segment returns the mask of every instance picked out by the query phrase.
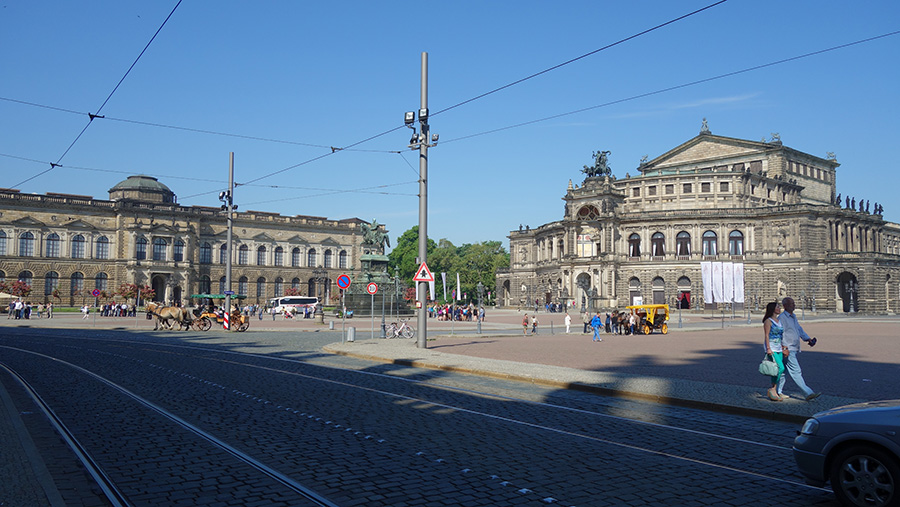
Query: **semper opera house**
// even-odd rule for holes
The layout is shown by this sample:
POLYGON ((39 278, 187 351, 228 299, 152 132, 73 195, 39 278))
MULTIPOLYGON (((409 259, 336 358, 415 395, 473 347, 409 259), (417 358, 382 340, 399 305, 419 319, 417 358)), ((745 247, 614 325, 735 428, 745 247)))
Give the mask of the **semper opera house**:
MULTIPOLYGON (((0 189, 0 279, 10 283, 20 279, 33 287, 27 299, 33 302, 50 301, 64 305, 80 305, 95 288, 113 293, 124 282, 152 286, 157 301, 189 303, 190 294, 223 292, 225 288, 227 216, 219 207, 185 206, 177 204, 175 195, 166 185, 147 175, 129 176, 109 190, 109 200, 60 193, 24 194, 12 189, 0 189), (50 298, 55 289, 62 299, 50 298)), ((332 282, 344 269, 360 268, 361 255, 383 253, 363 242, 362 219, 331 220, 312 216, 290 216, 258 211, 234 212, 233 214, 232 291, 247 296, 246 303, 264 304, 268 298, 284 295, 287 289, 296 288, 301 295, 317 296, 327 303, 332 282)))
POLYGON ((896 313, 900 307, 900 225, 883 220, 881 205, 859 202, 836 193, 837 162, 831 154, 824 159, 784 146, 776 133, 770 141, 755 141, 712 135, 705 123, 697 136, 650 161, 642 160, 636 175, 617 180, 606 166, 606 151, 595 155, 595 167, 585 167, 582 186, 569 183, 565 195, 565 214, 560 220, 510 232, 510 268, 498 273, 496 289, 504 306, 564 301, 589 311, 615 309, 632 304, 669 304, 671 308, 716 308, 717 302, 705 300, 701 264, 708 261, 743 264, 743 295, 724 307, 757 309, 776 298, 793 297, 798 307, 814 311, 896 313))

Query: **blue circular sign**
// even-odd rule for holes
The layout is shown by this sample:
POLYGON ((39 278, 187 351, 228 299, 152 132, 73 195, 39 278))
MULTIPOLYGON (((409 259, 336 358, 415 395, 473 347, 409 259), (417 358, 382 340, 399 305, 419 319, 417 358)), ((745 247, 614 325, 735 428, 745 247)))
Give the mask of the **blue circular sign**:
POLYGON ((348 289, 351 283, 351 280, 349 276, 345 274, 341 274, 337 279, 337 283, 338 287, 342 289, 348 289))

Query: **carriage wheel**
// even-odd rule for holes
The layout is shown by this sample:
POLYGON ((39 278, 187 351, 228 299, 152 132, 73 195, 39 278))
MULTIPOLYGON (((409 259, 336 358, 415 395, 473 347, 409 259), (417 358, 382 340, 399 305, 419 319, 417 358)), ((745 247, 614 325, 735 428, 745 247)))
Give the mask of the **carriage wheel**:
POLYGON ((238 326, 237 330, 238 332, 242 332, 246 331, 249 327, 249 321, 242 321, 238 326))
POLYGON ((201 331, 207 331, 211 328, 212 324, 209 318, 205 317, 203 317, 198 320, 198 326, 201 331))
POLYGON ((646 323, 642 326, 642 330, 643 334, 648 335, 652 334, 652 330, 648 323, 647 325, 646 323))
POLYGON ((660 327, 661 333, 665 335, 666 334, 668 333, 668 325, 665 323, 663 323, 660 327))

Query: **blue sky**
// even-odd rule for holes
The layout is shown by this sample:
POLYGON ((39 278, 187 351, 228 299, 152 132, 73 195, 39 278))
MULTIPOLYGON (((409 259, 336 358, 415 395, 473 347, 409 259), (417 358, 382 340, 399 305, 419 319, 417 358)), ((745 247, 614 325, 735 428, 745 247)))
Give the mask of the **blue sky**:
MULTIPOLYGON (((182 204, 218 206, 217 194, 227 183, 229 152, 235 152, 235 179, 239 183, 278 173, 235 189, 239 209, 379 221, 388 225, 392 241, 418 222, 417 154, 406 148, 410 132, 405 127, 334 155, 328 147, 344 147, 402 125, 403 112, 419 108, 420 52, 429 52, 429 106, 432 114, 713 3, 709 1, 429 2, 183 2, 106 105, 70 151, 66 151, 162 23, 177 2, 9 0, 0 6, 0 185, 35 193, 60 192, 108 198, 107 190, 130 174, 150 174, 171 187, 182 204), (281 141, 277 142, 144 125, 148 123, 281 141), (61 166, 34 178, 62 157, 61 166)), ((535 227, 561 218, 567 182, 580 183, 593 150, 610 150, 609 163, 618 178, 635 173, 642 155, 652 159, 698 134, 704 116, 714 134, 756 140, 779 133, 785 145, 822 157, 833 151, 838 159, 838 193, 885 204, 885 219, 900 222, 900 206, 893 197, 900 182, 893 156, 899 138, 900 34, 739 75, 488 134, 477 134, 611 102, 900 30, 900 2, 778 1, 731 1, 480 99, 433 116, 430 123, 441 142, 429 151, 429 237, 460 244, 505 239, 520 223, 535 227)))

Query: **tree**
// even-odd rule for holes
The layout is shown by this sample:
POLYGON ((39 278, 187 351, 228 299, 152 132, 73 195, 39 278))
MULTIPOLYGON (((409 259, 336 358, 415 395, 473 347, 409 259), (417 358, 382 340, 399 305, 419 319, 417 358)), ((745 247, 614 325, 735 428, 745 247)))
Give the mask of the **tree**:
MULTIPOLYGON (((413 284, 412 279, 415 275, 420 265, 416 261, 418 257, 418 243, 419 237, 418 230, 418 226, 414 226, 402 234, 397 240, 396 245, 388 256, 390 270, 399 269, 399 273, 402 280, 409 284, 413 284)), ((426 245, 426 251, 429 258, 436 247, 435 242, 429 239, 426 245)))
POLYGON ((151 287, 144 285, 139 285, 131 283, 125 283, 120 286, 115 293, 122 296, 127 299, 137 298, 139 295, 142 300, 152 299, 156 292, 151 287))
POLYGON ((31 286, 23 281, 18 280, 8 285, 8 292, 14 296, 23 297, 27 297, 32 290, 31 286))
POLYGON ((300 289, 294 287, 290 287, 285 290, 284 296, 300 296, 302 295, 300 289))

